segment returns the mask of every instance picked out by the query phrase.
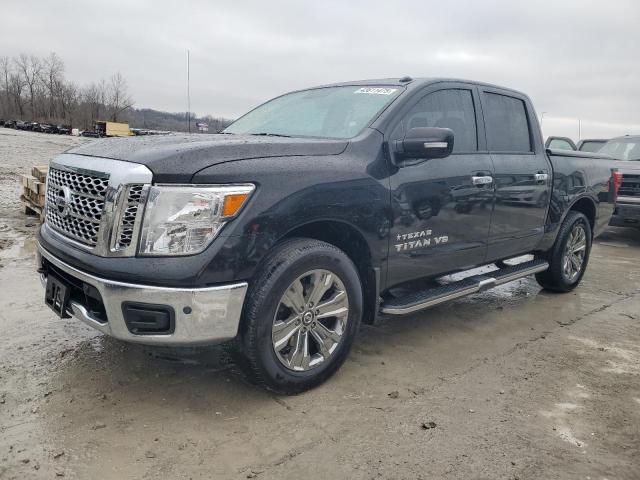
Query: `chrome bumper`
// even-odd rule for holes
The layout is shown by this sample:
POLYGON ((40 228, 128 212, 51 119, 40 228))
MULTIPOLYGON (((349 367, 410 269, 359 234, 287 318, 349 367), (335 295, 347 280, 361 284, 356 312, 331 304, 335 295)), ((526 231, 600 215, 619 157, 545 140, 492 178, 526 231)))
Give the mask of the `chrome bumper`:
MULTIPOLYGON (((104 322, 92 317, 84 306, 74 301, 70 301, 68 313, 103 333, 125 341, 153 345, 192 345, 217 343, 234 338, 237 334, 242 308, 248 285, 246 282, 214 287, 186 289, 161 287, 124 283, 100 278, 81 271, 60 260, 38 244, 37 262, 38 267, 42 266, 42 258, 69 275, 96 288, 101 295, 106 312, 108 321, 104 322), (122 303, 127 301, 171 306, 175 313, 175 328, 172 334, 137 335, 130 332, 125 322, 122 310, 122 303)), ((41 279, 45 284, 46 278, 43 273, 41 279)))

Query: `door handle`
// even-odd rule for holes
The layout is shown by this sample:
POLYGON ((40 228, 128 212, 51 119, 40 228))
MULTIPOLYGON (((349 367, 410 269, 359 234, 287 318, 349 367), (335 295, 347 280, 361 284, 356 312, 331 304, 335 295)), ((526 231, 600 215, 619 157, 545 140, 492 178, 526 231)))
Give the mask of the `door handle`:
POLYGON ((494 179, 490 176, 473 176, 471 177, 473 185, 479 185, 479 186, 492 184, 494 179))
POLYGON ((541 182, 549 180, 548 179, 548 174, 546 173, 537 173, 534 175, 534 179, 538 182, 541 182))

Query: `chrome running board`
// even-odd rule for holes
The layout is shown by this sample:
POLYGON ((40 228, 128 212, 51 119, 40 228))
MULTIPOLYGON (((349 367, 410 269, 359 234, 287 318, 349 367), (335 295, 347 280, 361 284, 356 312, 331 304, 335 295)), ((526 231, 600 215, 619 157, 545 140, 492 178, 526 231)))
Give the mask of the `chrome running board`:
POLYGON ((392 315, 405 315, 418 311, 452 300, 468 295, 485 291, 492 288, 548 269, 550 264, 543 260, 532 260, 512 266, 508 266, 486 274, 473 276, 451 283, 392 299, 383 303, 380 308, 381 314, 392 315))

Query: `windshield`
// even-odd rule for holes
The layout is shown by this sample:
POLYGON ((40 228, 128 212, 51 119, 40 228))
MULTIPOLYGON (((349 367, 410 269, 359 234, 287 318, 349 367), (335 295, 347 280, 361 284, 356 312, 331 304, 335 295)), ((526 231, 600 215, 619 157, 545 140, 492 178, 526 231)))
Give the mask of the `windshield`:
POLYGON ((401 87, 357 86, 339 86, 308 90, 286 94, 270 101, 252 110, 225 129, 222 133, 241 134, 255 134, 346 139, 354 137, 376 118, 379 112, 401 93, 401 87))
POLYGON ((580 147, 580 150, 584 152, 595 153, 600 152, 601 149, 605 142, 591 141, 584 141, 580 147))
POLYGON ((631 161, 636 160, 640 160, 640 137, 636 138, 618 139, 605 143, 598 153, 607 155, 619 160, 627 160, 631 161))

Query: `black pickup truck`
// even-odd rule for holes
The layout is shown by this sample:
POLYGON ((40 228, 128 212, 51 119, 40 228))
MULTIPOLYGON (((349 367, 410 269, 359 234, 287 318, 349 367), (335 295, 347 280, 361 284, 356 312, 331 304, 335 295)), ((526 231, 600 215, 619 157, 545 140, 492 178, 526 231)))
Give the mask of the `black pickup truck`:
POLYGON ((361 322, 374 323, 380 315, 404 315, 533 274, 545 289, 567 293, 579 284, 587 266, 592 240, 611 219, 615 196, 611 169, 594 154, 545 150, 535 112, 527 96, 512 90, 470 81, 402 78, 336 84, 289 93, 259 106, 216 135, 177 135, 100 140, 77 147, 53 159, 48 174, 46 220, 39 233, 39 272, 46 288, 45 301, 61 317, 74 316, 104 333, 126 341, 155 345, 196 345, 227 341, 255 381, 277 392, 296 393, 323 382, 343 364, 361 322), (453 281, 441 277, 454 273, 461 279, 453 281), (527 258, 515 264, 512 258, 528 254, 527 258), (490 265, 479 274, 469 270, 490 265))

